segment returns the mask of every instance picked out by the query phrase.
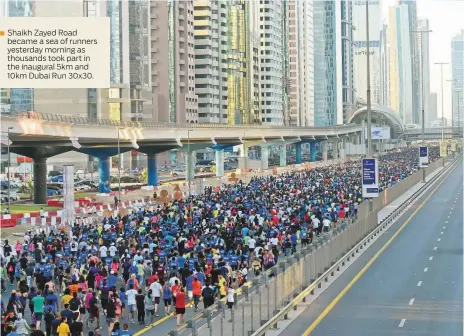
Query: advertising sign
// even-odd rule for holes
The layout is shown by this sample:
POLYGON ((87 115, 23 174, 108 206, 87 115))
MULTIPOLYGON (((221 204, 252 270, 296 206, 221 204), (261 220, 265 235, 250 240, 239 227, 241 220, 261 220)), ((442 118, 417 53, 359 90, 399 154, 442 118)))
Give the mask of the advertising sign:
POLYGON ((424 146, 420 146, 419 149, 419 166, 420 168, 424 168, 428 167, 429 162, 428 153, 428 147, 424 146))
POLYGON ((362 193, 364 198, 373 198, 378 197, 379 193, 379 179, 378 181, 379 176, 378 163, 377 159, 373 158, 368 158, 366 159, 362 159, 362 193))
POLYGON ((448 147, 448 143, 445 141, 440 141, 440 157, 445 158, 447 157, 448 147))
MULTIPOLYGON (((391 139, 390 129, 391 128, 387 126, 384 126, 380 127, 372 127, 371 130, 371 139, 374 140, 387 140, 391 139)), ((364 133, 365 134, 367 134, 367 128, 365 128, 364 133)))
POLYGON ((62 212, 63 218, 63 223, 70 225, 74 225, 74 201, 75 203, 74 196, 74 167, 71 165, 64 165, 63 168, 63 214, 62 212))

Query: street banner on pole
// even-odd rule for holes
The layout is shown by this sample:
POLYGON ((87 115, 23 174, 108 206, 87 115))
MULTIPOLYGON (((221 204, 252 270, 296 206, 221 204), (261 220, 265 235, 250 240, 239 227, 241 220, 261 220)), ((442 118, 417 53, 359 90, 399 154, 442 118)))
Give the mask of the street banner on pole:
POLYGON ((440 141, 440 155, 442 158, 446 158, 447 157, 448 143, 445 141, 440 141))
POLYGON ((364 198, 375 198, 379 196, 379 179, 378 160, 375 158, 368 158, 366 159, 362 159, 362 193, 364 198))
POLYGON ((424 146, 420 146, 419 149, 419 166, 420 168, 424 168, 428 167, 429 162, 428 153, 428 147, 424 146))

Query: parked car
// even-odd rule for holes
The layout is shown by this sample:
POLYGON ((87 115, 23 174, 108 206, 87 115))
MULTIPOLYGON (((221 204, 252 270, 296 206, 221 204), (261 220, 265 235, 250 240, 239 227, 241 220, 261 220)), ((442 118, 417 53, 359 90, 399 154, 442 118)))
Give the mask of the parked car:
POLYGON ((80 183, 78 184, 82 184, 90 186, 93 190, 94 189, 98 188, 98 183, 94 181, 90 180, 83 180, 78 182, 80 183))
POLYGON ((181 168, 173 168, 171 172, 171 176, 182 176, 186 174, 185 169, 181 168))
POLYGON ((62 175, 62 172, 61 172, 57 170, 52 170, 48 172, 48 176, 51 177, 62 175))
POLYGON ((48 178, 48 182, 50 182, 54 183, 61 182, 61 184, 64 180, 63 179, 63 175, 58 175, 56 176, 50 177, 48 178))
POLYGON ((78 184, 80 185, 75 185, 75 190, 78 191, 90 191, 92 189, 89 185, 83 184, 78 184))
MULTIPOLYGON (((1 191, 0 200, 1 198, 2 203, 8 203, 8 192, 6 191, 1 191)), ((20 197, 15 193, 10 193, 9 198, 10 196, 10 202, 16 202, 20 200, 20 197)))

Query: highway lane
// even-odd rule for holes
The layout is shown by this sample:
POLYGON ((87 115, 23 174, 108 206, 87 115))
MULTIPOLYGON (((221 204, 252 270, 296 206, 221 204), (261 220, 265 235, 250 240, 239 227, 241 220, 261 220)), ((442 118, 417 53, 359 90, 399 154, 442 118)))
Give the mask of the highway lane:
POLYGON ((463 329, 463 208, 463 170, 461 162, 431 196, 434 186, 357 260, 323 293, 281 333, 287 335, 336 335, 351 336, 378 335, 463 335, 463 329), (377 253, 405 222, 409 222, 402 231, 356 282, 351 282, 360 271, 377 253), (348 286, 348 291, 343 295, 339 294, 348 286), (338 303, 334 304, 333 299, 339 299, 338 303), (425 201, 421 209, 417 208, 425 201))

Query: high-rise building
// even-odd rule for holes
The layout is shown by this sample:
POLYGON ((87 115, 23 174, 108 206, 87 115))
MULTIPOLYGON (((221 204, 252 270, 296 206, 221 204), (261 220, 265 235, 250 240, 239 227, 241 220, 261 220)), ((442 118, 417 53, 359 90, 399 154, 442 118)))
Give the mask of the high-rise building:
POLYGON ((409 36, 410 46, 410 56, 412 60, 411 65, 411 75, 412 81, 410 85, 412 85, 412 123, 416 124, 420 124, 421 112, 421 86, 420 80, 421 76, 420 71, 420 62, 418 61, 419 55, 418 34, 415 32, 418 30, 417 7, 416 0, 398 0, 399 7, 405 5, 407 9, 408 23, 407 27, 409 36))
POLYGON ((284 70, 283 57, 283 24, 282 20, 284 3, 279 0, 260 0, 260 27, 261 57, 260 61, 261 90, 261 112, 262 124, 271 124, 282 125, 284 122, 284 111, 283 107, 285 102, 283 94, 284 90, 283 79, 284 70))
MULTIPOLYGON (((13 88, 15 89, 0 88, 0 94, 2 97, 2 101, 0 104, 0 109, 1 113, 5 113, 26 111, 30 111, 34 110, 34 90, 29 88, 13 88)), ((34 0, 5 0, 0 3, 0 17, 29 17, 34 16, 34 0)))
POLYGON ((429 95, 428 99, 429 103, 429 117, 428 122, 426 126, 429 127, 431 127, 431 121, 436 120, 438 116, 437 114, 438 104, 437 93, 435 92, 430 92, 429 95))
POLYGON ((314 46, 313 31, 313 5, 312 1, 307 1, 289 0, 288 5, 289 37, 288 42, 289 68, 289 93, 290 125, 302 126, 314 125, 314 59, 313 50, 314 46))
MULTIPOLYGON (((357 97, 367 101, 367 38, 366 15, 366 6, 365 1, 355 1, 353 4, 353 24, 356 28, 353 33, 354 37, 355 50, 354 55, 354 60, 356 96, 357 97)), ((381 36, 382 8, 381 2, 377 0, 368 0, 369 20, 369 36, 370 68, 370 77, 371 101, 377 104, 381 102, 381 44, 380 46, 381 36)))
POLYGON ((150 1, 151 68, 152 102, 152 119, 161 122, 183 123, 187 122, 194 123, 198 122, 198 100, 195 89, 194 8, 193 0, 183 1, 168 0, 166 4, 158 1, 150 1))
POLYGON ((315 126, 321 126, 341 124, 347 121, 355 107, 355 97, 353 59, 353 44, 352 1, 315 1, 313 6, 314 10, 314 108, 315 126))
POLYGON ((380 36, 380 101, 379 101, 381 105, 390 107, 390 93, 389 62, 389 50, 388 29, 388 25, 384 24, 381 31, 380 36))
POLYGON ((389 61, 390 97, 390 107, 399 113, 402 120, 405 124, 413 124, 413 105, 412 64, 412 59, 410 41, 410 31, 408 6, 403 4, 395 6, 389 8, 389 23, 388 27, 389 31, 389 61))
POLYGON ((429 40, 429 20, 427 19, 418 19, 417 30, 423 33, 417 33, 418 47, 419 56, 420 74, 420 95, 421 99, 420 104, 421 108, 421 112, 419 120, 419 124, 422 125, 422 108, 424 111, 424 125, 428 125, 430 118, 430 113, 429 102, 428 98, 430 93, 430 63, 429 40))
POLYGON ((452 69, 452 99, 453 105, 452 118, 452 125, 455 126, 463 127, 464 123, 464 52, 464 30, 460 30, 462 31, 452 39, 451 44, 452 59, 451 63, 452 69))

